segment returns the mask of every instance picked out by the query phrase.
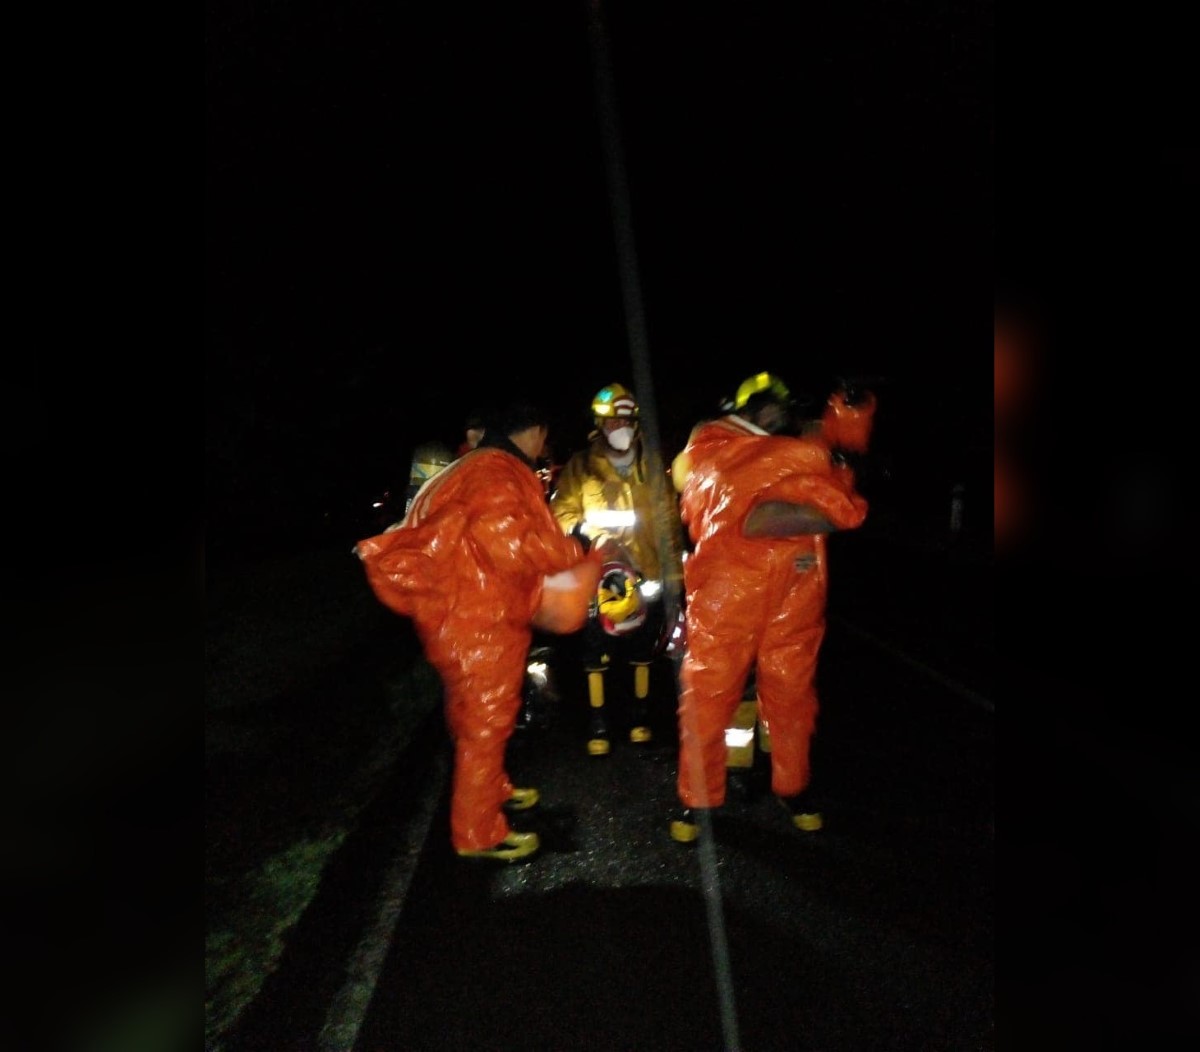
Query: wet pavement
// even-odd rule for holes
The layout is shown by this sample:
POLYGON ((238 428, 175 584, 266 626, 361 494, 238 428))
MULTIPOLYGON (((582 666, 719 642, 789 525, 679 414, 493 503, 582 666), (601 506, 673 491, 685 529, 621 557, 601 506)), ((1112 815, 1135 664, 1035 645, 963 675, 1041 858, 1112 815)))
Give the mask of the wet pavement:
POLYGON ((450 853, 443 798, 355 1048, 366 1050, 473 1048, 510 1049, 983 1049, 992 1047, 992 719, 834 630, 826 646, 825 714, 815 753, 827 825, 815 835, 794 831, 769 790, 761 767, 737 774, 731 798, 713 819, 710 847, 674 844, 667 834, 667 812, 674 800, 675 741, 667 711, 661 711, 655 742, 643 747, 619 741, 608 758, 586 756, 581 705, 569 706, 554 729, 519 736, 510 752, 514 779, 543 789, 543 804, 513 825, 541 833, 543 853, 529 864, 501 867, 466 864, 450 853))
POLYGON ((848 556, 839 553, 818 682, 822 706, 812 761, 827 825, 815 835, 795 831, 767 787, 767 757, 732 775, 729 798, 702 845, 676 845, 666 831, 675 799, 674 667, 665 659, 653 670, 653 742, 628 744, 620 724, 629 696, 618 668, 609 674, 609 700, 618 731, 611 755, 595 759, 585 752, 586 685, 569 640, 559 641, 551 667, 560 695, 548 728, 522 730, 512 740, 508 762, 515 781, 541 788, 540 807, 513 818, 514 827, 539 831, 543 850, 529 863, 501 866, 457 859, 447 843, 449 750, 438 712, 426 723, 321 880, 320 892, 289 940, 288 954, 226 1044, 227 1051, 479 1049, 898 1050, 961 1052, 994 1048, 993 962, 994 734, 986 563, 963 552, 917 557, 868 541, 848 556))

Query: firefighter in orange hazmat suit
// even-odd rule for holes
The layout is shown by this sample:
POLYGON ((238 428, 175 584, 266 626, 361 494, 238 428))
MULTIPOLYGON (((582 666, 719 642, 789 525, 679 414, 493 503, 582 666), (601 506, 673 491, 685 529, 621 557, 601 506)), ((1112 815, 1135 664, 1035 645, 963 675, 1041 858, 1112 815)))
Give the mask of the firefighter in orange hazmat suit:
POLYGON ((537 789, 514 787, 505 770, 505 751, 521 707, 526 661, 534 628, 561 633, 577 631, 583 624, 600 576, 600 559, 585 553, 578 539, 564 535, 552 516, 534 466, 548 435, 544 415, 532 406, 511 405, 476 448, 442 469, 421 488, 400 527, 359 542, 356 548, 376 597, 393 611, 411 618, 426 655, 443 682, 447 726, 455 746, 451 806, 451 843, 459 856, 507 862, 530 857, 539 847, 537 833, 511 830, 504 812, 523 810, 537 803, 537 789))
POLYGON ((680 669, 678 794, 682 807, 669 826, 673 840, 691 842, 701 834, 701 812, 724 804, 728 761, 725 736, 751 670, 755 669, 760 717, 771 738, 771 789, 787 806, 797 829, 817 830, 823 821, 805 793, 810 781, 809 750, 818 708, 814 680, 823 633, 827 580, 825 533, 858 527, 866 519, 867 503, 854 489, 853 471, 834 457, 832 446, 865 453, 876 401, 868 391, 854 405, 841 391, 830 397, 819 425, 804 430, 803 437, 784 433, 791 428, 789 390, 776 376, 760 372, 740 385, 730 414, 696 427, 671 469, 693 550, 684 564, 687 645, 680 669))

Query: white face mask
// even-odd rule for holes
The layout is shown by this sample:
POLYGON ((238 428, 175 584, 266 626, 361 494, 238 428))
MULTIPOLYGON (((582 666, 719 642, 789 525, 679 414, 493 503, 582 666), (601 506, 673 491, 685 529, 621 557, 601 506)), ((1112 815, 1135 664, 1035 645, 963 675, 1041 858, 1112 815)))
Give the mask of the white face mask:
POLYGON ((622 427, 606 432, 607 441, 613 448, 619 451, 627 451, 630 447, 632 443, 634 435, 634 430, 630 427, 622 427))

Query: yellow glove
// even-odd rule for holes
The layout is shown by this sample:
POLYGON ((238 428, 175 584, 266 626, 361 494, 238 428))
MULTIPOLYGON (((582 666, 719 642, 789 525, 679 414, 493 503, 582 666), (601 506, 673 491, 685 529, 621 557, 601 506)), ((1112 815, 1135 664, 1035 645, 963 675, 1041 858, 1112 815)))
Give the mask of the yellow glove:
POLYGON ((637 612, 639 605, 639 596, 633 581, 628 578, 623 578, 623 590, 618 582, 617 588, 611 588, 602 583, 598 591, 599 609, 613 624, 620 624, 637 612))

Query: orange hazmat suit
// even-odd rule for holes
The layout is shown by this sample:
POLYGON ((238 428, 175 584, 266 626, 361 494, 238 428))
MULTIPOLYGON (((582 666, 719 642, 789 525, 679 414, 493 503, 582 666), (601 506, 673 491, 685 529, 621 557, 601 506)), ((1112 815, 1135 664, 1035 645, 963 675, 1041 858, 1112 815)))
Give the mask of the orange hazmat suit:
POLYGON ((427 658, 443 682, 447 725, 455 750, 451 805, 451 839, 454 849, 481 850, 500 843, 510 831, 502 807, 514 790, 504 766, 505 749, 518 717, 533 625, 552 632, 572 632, 583 626, 601 574, 599 557, 586 555, 577 539, 564 535, 548 508, 541 482, 526 462, 500 448, 477 448, 451 463, 423 486, 400 527, 359 542, 356 548, 376 597, 396 613, 411 618, 427 658))
POLYGON ((681 515, 694 548, 684 565, 687 647, 680 669, 678 797, 686 808, 710 808, 725 803, 727 753, 724 736, 741 698, 750 668, 756 665, 759 713, 771 736, 771 786, 775 794, 788 798, 804 791, 810 779, 809 748, 818 709, 815 682, 818 652, 824 635, 827 584, 824 534, 749 538, 742 533, 745 519, 760 503, 777 502, 811 505, 838 529, 856 528, 866 519, 867 502, 853 490, 853 474, 835 466, 825 440, 768 434, 736 414, 697 426, 677 462, 687 473, 677 480, 681 515))

